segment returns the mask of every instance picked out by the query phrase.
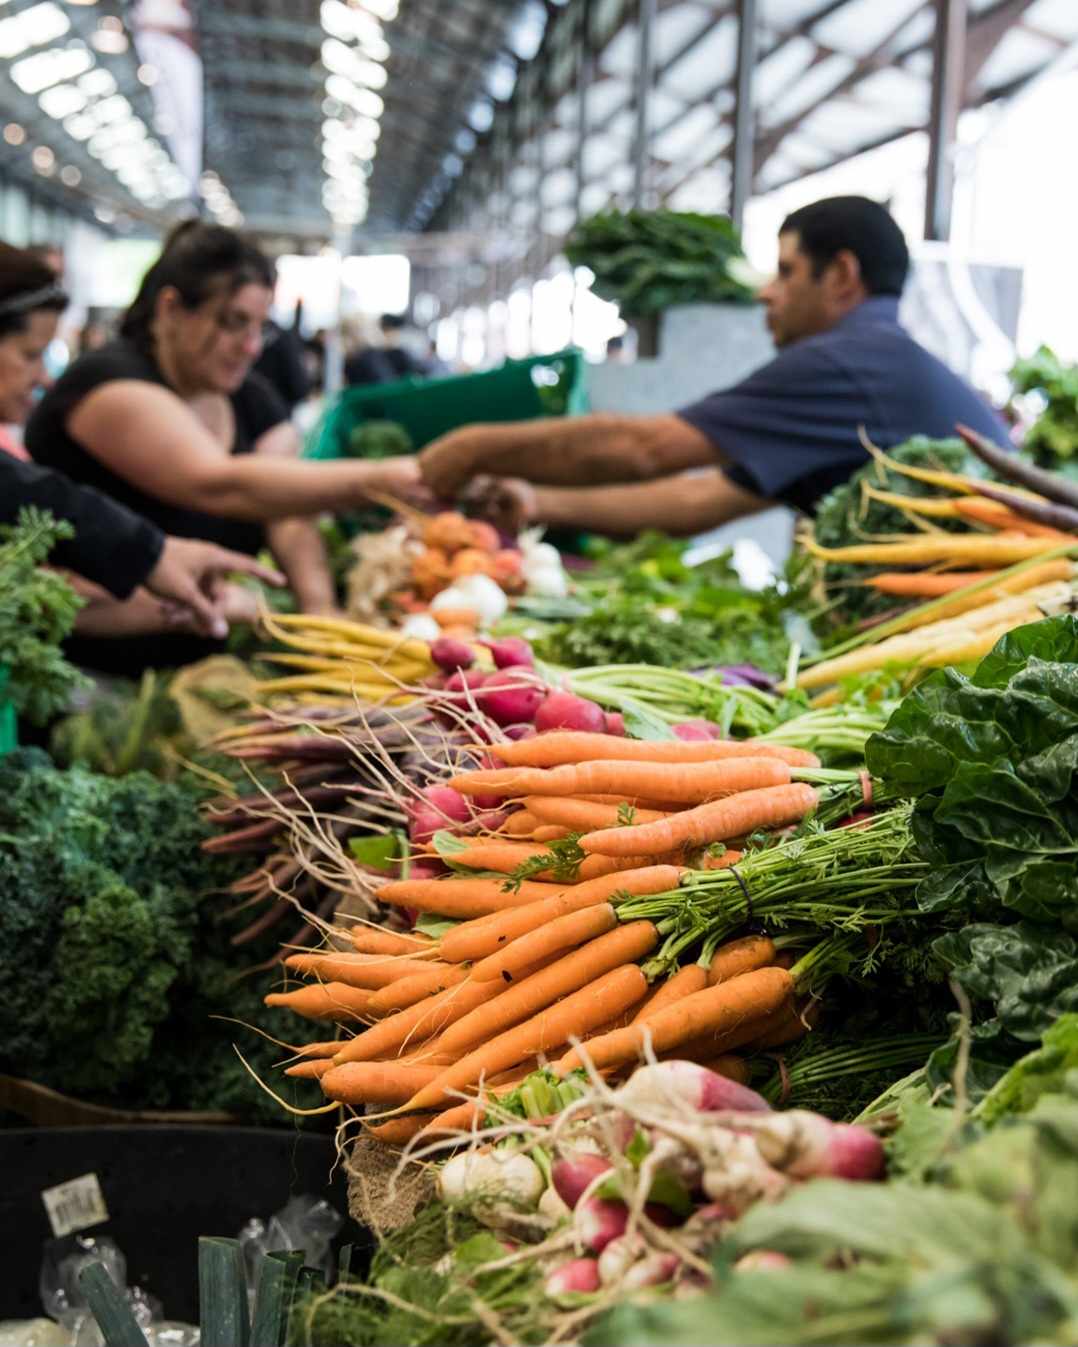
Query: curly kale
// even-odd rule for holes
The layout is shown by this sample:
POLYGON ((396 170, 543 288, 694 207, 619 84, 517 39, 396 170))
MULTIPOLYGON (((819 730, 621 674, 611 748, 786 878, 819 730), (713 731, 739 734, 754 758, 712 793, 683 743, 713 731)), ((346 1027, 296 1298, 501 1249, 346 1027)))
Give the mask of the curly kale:
POLYGON ((73 626, 82 601, 60 575, 41 567, 58 541, 73 536, 72 526, 34 508, 23 508, 15 525, 0 527, 0 669, 7 667, 6 687, 0 689, 0 696, 11 700, 18 714, 39 725, 69 705, 71 694, 86 681, 64 658, 59 647, 73 626))
MULTIPOLYGON (((222 957, 228 946, 207 897, 233 878, 235 861, 205 855, 199 847, 208 830, 197 814, 197 797, 188 786, 159 781, 140 771, 116 780, 77 768, 58 770, 41 750, 27 749, 0 758, 0 1069, 75 1094, 126 1107, 231 1109, 249 1115, 263 1113, 265 1097, 249 1079, 229 1046, 242 1032, 211 1018, 216 1015, 258 1022, 258 985, 235 982, 243 967, 222 957)), ((277 1049, 252 1039, 251 1058, 261 1071, 280 1054, 277 1049)))

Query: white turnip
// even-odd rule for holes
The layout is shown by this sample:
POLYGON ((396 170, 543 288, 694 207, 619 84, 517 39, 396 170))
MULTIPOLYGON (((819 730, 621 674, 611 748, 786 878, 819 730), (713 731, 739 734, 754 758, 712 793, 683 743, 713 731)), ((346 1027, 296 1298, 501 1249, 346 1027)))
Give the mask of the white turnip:
POLYGON ((541 733, 561 729, 593 733, 606 733, 606 715, 597 704, 565 691, 553 691, 539 704, 534 717, 535 729, 541 733))
MULTIPOLYGON (((740 1215, 757 1201, 774 1199, 782 1195, 789 1185, 789 1179, 766 1162, 750 1134, 733 1132, 725 1128, 714 1126, 710 1121, 701 1128, 700 1150, 707 1158, 701 1186, 708 1199, 729 1208, 735 1215, 740 1215)), ((756 1117, 761 1115, 737 1115, 741 1117, 756 1117)))
POLYGON ((511 1151, 494 1149, 462 1152, 450 1158, 439 1172, 438 1181, 439 1194, 444 1201, 478 1200, 508 1202, 518 1207, 534 1208, 542 1195, 545 1185, 541 1171, 529 1157, 511 1151))

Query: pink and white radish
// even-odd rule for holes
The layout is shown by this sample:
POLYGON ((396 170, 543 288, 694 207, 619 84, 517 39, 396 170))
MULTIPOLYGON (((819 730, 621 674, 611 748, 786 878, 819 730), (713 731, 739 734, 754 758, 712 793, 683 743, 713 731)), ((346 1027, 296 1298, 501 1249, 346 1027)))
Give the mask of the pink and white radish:
POLYGON ((626 737, 626 732, 624 716, 621 712, 606 712, 604 731, 606 734, 618 737, 626 737))
POLYGON ((751 1251, 742 1256, 734 1265, 734 1271, 774 1271, 783 1270, 791 1266, 791 1260, 787 1255, 774 1250, 761 1249, 751 1251))
POLYGON ((654 1252, 634 1263, 627 1271, 622 1279, 621 1286, 627 1293, 672 1281, 681 1266, 681 1261, 676 1254, 669 1252, 654 1252))
POLYGON ((551 1169, 552 1186, 568 1208, 574 1209, 583 1195, 596 1181, 599 1177, 610 1172, 613 1168, 611 1161, 600 1155, 588 1152, 575 1152, 556 1160, 551 1169))
POLYGON ((678 739, 685 741, 703 741, 714 740, 722 737, 722 732, 719 726, 709 721, 701 719, 696 719, 676 724, 671 727, 674 734, 678 739))
POLYGON ((629 1210, 624 1202, 591 1196, 579 1203, 574 1211, 574 1232, 580 1244, 594 1254, 601 1254, 611 1241, 619 1238, 624 1234, 628 1224, 629 1210))
POLYGON ((702 1066, 687 1061, 672 1060, 638 1068, 626 1084, 615 1092, 620 1105, 630 1111, 643 1109, 679 1107, 698 1112, 732 1111, 769 1112, 770 1107, 765 1099, 754 1091, 702 1066))
POLYGON ((569 1261, 561 1265, 548 1276, 545 1283, 545 1291, 548 1297, 555 1298, 567 1295, 593 1293, 599 1289, 600 1283, 597 1259, 591 1258, 577 1258, 569 1261))
POLYGON ((853 1124, 834 1123, 820 1115, 804 1110, 790 1110, 746 1123, 762 1158, 777 1169, 794 1178, 834 1177, 857 1181, 873 1180, 882 1176, 885 1165, 883 1146, 879 1138, 867 1128, 853 1124))

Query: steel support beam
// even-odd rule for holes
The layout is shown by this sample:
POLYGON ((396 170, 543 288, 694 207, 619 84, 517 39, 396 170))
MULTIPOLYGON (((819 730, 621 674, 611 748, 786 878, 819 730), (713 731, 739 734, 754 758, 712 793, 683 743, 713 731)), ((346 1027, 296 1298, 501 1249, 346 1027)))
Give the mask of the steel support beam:
POLYGON ((582 215, 582 200, 586 184, 585 152, 589 130, 589 95, 593 72, 592 29, 592 0, 578 0, 577 24, 575 38, 577 44, 576 61, 576 122, 575 187, 575 212, 578 222, 582 215))
POLYGON ((967 0, 935 0, 935 23, 929 140, 929 154, 926 181, 924 235, 928 240, 947 240, 950 235, 954 187, 954 153, 958 119, 963 103, 965 55, 968 14, 967 0))
POLYGON ((653 47, 653 33, 656 10, 656 0, 637 0, 637 42, 634 90, 635 122, 633 153, 633 180, 632 205, 638 209, 648 205, 650 171, 650 128, 649 111, 650 95, 654 83, 655 67, 653 47))
POLYGON ((756 0, 738 0, 738 42, 735 84, 734 133, 732 146, 730 215, 737 230, 742 230, 745 207, 752 193, 753 181, 753 145, 755 125, 753 89, 757 42, 757 11, 756 0))

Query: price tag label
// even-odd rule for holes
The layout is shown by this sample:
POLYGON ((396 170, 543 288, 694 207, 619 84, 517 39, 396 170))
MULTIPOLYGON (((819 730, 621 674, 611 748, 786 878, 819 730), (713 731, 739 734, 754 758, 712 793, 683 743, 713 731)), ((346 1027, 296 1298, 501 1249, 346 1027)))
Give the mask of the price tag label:
POLYGON ((54 1236, 59 1238, 107 1221, 109 1216, 97 1175, 90 1173, 42 1191, 42 1197, 54 1236))

